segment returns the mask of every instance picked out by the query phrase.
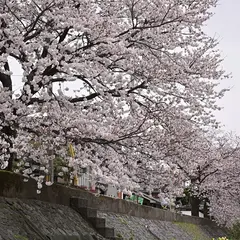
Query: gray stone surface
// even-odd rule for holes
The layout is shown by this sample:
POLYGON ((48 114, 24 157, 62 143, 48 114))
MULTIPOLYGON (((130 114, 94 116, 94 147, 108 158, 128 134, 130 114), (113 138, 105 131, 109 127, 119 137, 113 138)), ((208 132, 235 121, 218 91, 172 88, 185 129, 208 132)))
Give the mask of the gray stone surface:
POLYGON ((16 199, 0 198, 0 240, 76 240, 92 240, 99 239, 103 240, 104 238, 97 234, 93 228, 76 212, 70 208, 65 206, 32 200, 22 200, 16 199))
MULTIPOLYGON (((69 207, 61 205, 38 201, 38 200, 13 199, 0 197, 0 240, 102 240, 106 239, 101 236, 75 211, 69 207)), ((189 223, 178 222, 174 223, 165 221, 145 219, 128 215, 124 215, 115 213, 98 212, 98 217, 105 218, 106 222, 106 226, 115 229, 116 236, 122 236, 124 240, 207 240, 211 240, 212 237, 225 236, 226 234, 217 227, 204 225, 196 225, 189 223)))
POLYGON ((194 224, 186 223, 176 223, 164 221, 156 220, 145 219, 126 215, 122 215, 113 213, 98 212, 98 216, 106 218, 106 225, 110 227, 114 227, 115 231, 118 236, 122 236, 124 240, 128 240, 132 238, 134 240, 209 240, 213 237, 225 236, 225 233, 218 228, 214 229, 212 227, 212 232, 210 231, 208 226, 199 226, 194 224))

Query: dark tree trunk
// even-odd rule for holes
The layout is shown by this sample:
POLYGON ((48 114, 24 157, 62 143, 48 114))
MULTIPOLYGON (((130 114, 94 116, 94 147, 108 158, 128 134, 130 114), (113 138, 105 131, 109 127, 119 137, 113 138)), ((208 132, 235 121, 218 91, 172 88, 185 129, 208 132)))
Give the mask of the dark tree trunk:
MULTIPOLYGON (((4 125, 2 129, 2 136, 9 144, 11 149, 13 146, 13 144, 12 139, 16 137, 16 132, 14 129, 13 125, 12 128, 8 125, 4 125)), ((11 95, 12 93, 12 80, 10 76, 0 72, 0 82, 1 82, 3 87, 10 91, 11 95)), ((14 161, 16 158, 16 154, 11 152, 10 149, 7 149, 7 153, 9 154, 8 165, 6 169, 6 170, 11 171, 13 170, 13 165, 14 161)), ((8 71, 10 70, 9 65, 6 61, 4 68, 7 72, 8 71)), ((2 121, 3 121, 4 123, 5 119, 4 113, 1 113, 0 111, 0 116, 2 121)), ((6 49, 3 47, 4 48, 0 49, 0 55, 6 52, 6 49)))
MULTIPOLYGON (((1 72, 0 73, 0 82, 2 83, 3 87, 7 89, 11 92, 12 92, 12 83, 11 76, 5 74, 1 72)), ((11 70, 10 69, 8 63, 5 63, 4 68, 7 71, 11 70)))
POLYGON ((204 218, 210 218, 209 213, 209 201, 210 200, 206 199, 204 201, 204 206, 203 210, 204 218))
POLYGON ((10 157, 8 161, 8 165, 6 169, 8 171, 13 171, 14 156, 14 155, 12 152, 10 155, 10 157))
MULTIPOLYGON (((16 131, 12 130, 10 126, 5 126, 4 128, 3 126, 2 132, 4 133, 5 139, 9 144, 11 149, 13 146, 12 138, 15 138, 16 136, 16 131)), ((8 165, 6 169, 8 171, 13 171, 13 164, 16 159, 16 155, 15 153, 10 151, 10 149, 7 149, 7 152, 9 155, 10 156, 8 160, 8 165)))
POLYGON ((199 197, 195 196, 191 196, 190 198, 191 208, 191 214, 192 216, 196 216, 199 217, 199 209, 200 201, 199 197))

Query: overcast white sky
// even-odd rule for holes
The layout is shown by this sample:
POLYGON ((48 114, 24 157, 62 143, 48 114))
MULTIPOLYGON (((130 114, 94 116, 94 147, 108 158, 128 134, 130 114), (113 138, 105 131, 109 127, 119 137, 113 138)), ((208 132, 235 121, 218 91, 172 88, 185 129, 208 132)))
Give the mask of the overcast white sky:
MULTIPOLYGON (((226 71, 232 74, 232 80, 226 80, 222 83, 222 87, 232 87, 231 91, 227 93, 225 97, 219 102, 220 106, 225 107, 221 112, 217 112, 216 115, 217 119, 225 125, 224 129, 228 131, 233 131, 240 134, 240 64, 239 60, 240 56, 240 0, 220 0, 217 8, 214 10, 215 14, 206 27, 206 32, 212 36, 216 35, 220 41, 219 47, 222 51, 222 55, 224 58, 223 66, 226 71)), ((21 78, 22 72, 20 67, 15 64, 11 64, 13 73, 16 76, 13 76, 13 81, 17 83, 16 87, 19 88, 19 81, 21 78)))
POLYGON ((222 55, 224 58, 223 66, 226 71, 232 73, 232 80, 225 80, 222 84, 223 87, 232 87, 231 91, 227 93, 223 99, 219 101, 220 106, 224 107, 224 109, 216 114, 217 119, 221 121, 225 125, 225 129, 229 131, 235 131, 240 135, 240 60, 240 4, 240 0, 220 0, 218 7, 214 9, 215 15, 210 21, 207 27, 207 31, 212 37, 215 33, 217 35, 220 41, 219 47, 222 51, 222 55))

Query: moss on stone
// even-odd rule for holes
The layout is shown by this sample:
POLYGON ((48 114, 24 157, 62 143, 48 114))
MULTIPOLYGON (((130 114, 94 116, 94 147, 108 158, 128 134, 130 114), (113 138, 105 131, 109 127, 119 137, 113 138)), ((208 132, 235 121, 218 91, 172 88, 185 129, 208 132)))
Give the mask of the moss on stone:
POLYGON ((199 226, 195 224, 190 223, 178 222, 174 222, 174 224, 175 224, 185 231, 192 237, 193 237, 193 240, 209 240, 209 238, 204 234, 199 226))
POLYGON ((28 238, 20 235, 14 235, 14 238, 17 240, 28 240, 28 238))
POLYGON ((126 221, 127 220, 121 217, 119 217, 120 222, 123 224, 128 225, 128 222, 126 221))

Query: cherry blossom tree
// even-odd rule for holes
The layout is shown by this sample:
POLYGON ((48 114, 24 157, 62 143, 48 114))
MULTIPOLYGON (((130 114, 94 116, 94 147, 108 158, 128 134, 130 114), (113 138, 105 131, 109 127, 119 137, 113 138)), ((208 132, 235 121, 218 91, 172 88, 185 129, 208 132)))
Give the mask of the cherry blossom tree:
POLYGON ((181 172, 182 178, 189 182, 188 190, 192 209, 192 215, 199 216, 199 211, 200 203, 204 203, 204 217, 211 215, 220 223, 230 225, 236 220, 240 218, 237 210, 234 215, 228 209, 236 209, 239 204, 239 191, 240 187, 238 178, 239 174, 240 138, 232 134, 223 134, 222 132, 194 131, 191 131, 189 139, 178 137, 177 144, 172 146, 175 154, 169 161, 176 165, 181 172), (231 218, 228 217, 232 214, 231 218))
MULTIPOLYGON (((26 165, 23 175, 34 177, 28 163, 30 159, 41 164, 43 171, 48 172, 49 161, 53 161, 57 156, 62 158, 75 174, 81 167, 91 166, 93 177, 97 179, 101 178, 119 185, 135 187, 143 182, 144 176, 148 182, 154 182, 155 177, 166 171, 162 169, 162 161, 167 162, 173 154, 168 148, 181 134, 181 139, 188 139, 188 129, 204 128, 208 126, 219 127, 212 112, 219 109, 215 101, 224 95, 226 90, 217 91, 216 87, 221 79, 226 77, 220 66, 221 58, 217 48, 217 41, 203 33, 202 28, 212 14, 210 9, 216 5, 217 0, 169 0, 165 1, 155 0, 105 0, 101 1, 91 0, 31 0, 27 1, 15 0, 8 0, 0 2, 0 81, 2 85, 0 97, 0 121, 1 131, 0 135, 1 161, 2 168, 12 169, 15 161, 18 167, 26 165), (11 68, 9 58, 16 59, 23 69, 23 87, 20 95, 14 94, 11 68), (74 83, 74 93, 69 94, 61 89, 58 85, 74 83), (68 151, 69 143, 74 148, 75 156, 69 156, 68 151)), ((44 175, 36 178, 41 186, 44 175)))
POLYGON ((227 135, 218 143, 222 146, 221 151, 222 156, 224 160, 220 165, 215 175, 210 177, 209 182, 204 187, 207 191, 210 202, 210 213, 218 223, 226 226, 231 227, 235 224, 240 221, 240 211, 239 213, 240 205, 239 191, 240 189, 239 175, 240 167, 240 147, 239 137, 232 135, 227 135))

